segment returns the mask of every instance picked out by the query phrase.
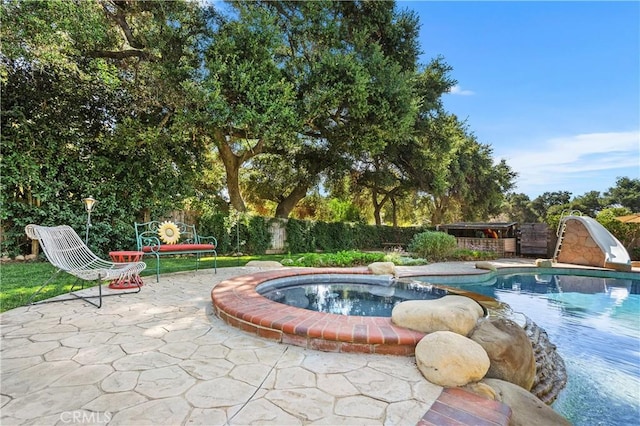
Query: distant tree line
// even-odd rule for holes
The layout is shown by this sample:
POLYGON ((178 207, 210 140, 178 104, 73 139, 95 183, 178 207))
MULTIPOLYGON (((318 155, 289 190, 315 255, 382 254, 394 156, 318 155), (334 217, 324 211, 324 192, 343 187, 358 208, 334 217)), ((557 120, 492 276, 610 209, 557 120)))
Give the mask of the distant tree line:
POLYGON ((546 192, 532 200, 525 194, 510 193, 506 194, 501 217, 522 223, 533 222, 544 222, 552 225, 557 224, 558 218, 563 211, 577 211, 583 214, 594 218, 604 211, 609 210, 620 216, 628 215, 634 212, 640 213, 640 179, 633 179, 626 177, 619 177, 613 186, 603 193, 596 191, 590 191, 582 195, 572 197, 572 193, 566 191, 546 192))

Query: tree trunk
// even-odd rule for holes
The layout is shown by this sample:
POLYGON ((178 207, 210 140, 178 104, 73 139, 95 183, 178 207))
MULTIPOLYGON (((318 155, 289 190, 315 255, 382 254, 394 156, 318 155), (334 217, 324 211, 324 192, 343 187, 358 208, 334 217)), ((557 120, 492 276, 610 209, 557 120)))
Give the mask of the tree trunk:
POLYGON ((281 201, 276 208, 275 217, 284 219, 288 218, 291 212, 296 205, 301 200, 306 196, 308 189, 308 184, 300 184, 295 187, 293 191, 281 201))
POLYGON ((234 209, 240 212, 246 212, 246 207, 240 190, 239 177, 239 171, 243 164, 250 159, 263 152, 264 144, 264 140, 260 139, 255 146, 247 148, 239 154, 235 154, 227 141, 227 135, 221 130, 214 131, 214 140, 218 150, 221 159, 224 165, 226 174, 227 188, 229 195, 231 204, 234 209))
POLYGON ((395 198, 392 197, 390 200, 391 200, 392 206, 392 214, 393 226, 394 228, 398 226, 397 217, 397 207, 395 198))
POLYGON ((240 212, 246 212, 246 206, 242 197, 239 184, 239 167, 228 167, 228 165, 225 161, 224 166, 225 164, 227 187, 231 206, 236 210, 240 212))
POLYGON ((434 197, 433 201, 433 209, 431 215, 431 225, 437 225, 442 223, 445 214, 446 206, 446 196, 440 197, 434 197))
POLYGON ((240 212, 246 212, 246 206, 241 194, 239 182, 239 172, 242 162, 240 157, 234 154, 230 147, 224 140, 225 136, 221 134, 217 134, 215 140, 220 156, 225 168, 226 176, 226 182, 231 206, 236 210, 240 212))

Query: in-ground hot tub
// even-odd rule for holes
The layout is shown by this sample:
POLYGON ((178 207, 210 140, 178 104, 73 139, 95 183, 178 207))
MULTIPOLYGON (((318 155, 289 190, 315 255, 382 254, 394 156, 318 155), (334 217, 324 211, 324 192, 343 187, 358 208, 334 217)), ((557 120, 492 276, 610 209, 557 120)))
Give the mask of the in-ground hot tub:
MULTIPOLYGON (((271 300, 257 292, 257 287, 274 288, 287 284, 295 285, 307 283, 351 282, 377 284, 381 295, 388 291, 389 276, 370 275, 367 268, 335 269, 313 269, 296 269, 276 270, 241 276, 221 282, 212 291, 212 300, 215 314, 230 325, 266 338, 312 349, 335 352, 351 352, 405 355, 413 355, 417 343, 424 337, 423 333, 396 326, 391 321, 390 316, 359 316, 311 311, 300 307, 287 305, 271 300)), ((447 294, 444 289, 440 296, 447 294)))

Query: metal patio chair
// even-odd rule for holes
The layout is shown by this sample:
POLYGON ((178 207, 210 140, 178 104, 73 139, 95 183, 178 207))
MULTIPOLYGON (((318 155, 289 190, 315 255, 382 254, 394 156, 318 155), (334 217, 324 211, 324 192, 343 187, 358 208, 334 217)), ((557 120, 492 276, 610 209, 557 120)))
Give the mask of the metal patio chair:
POLYGON ((58 269, 31 297, 27 304, 49 303, 81 299, 99 308, 102 306, 102 281, 111 280, 122 280, 126 279, 137 283, 137 290, 104 295, 105 297, 140 292, 141 288, 138 280, 133 279, 147 266, 144 262, 115 263, 101 259, 92 252, 70 226, 65 225, 49 227, 30 224, 25 227, 25 232, 29 238, 38 240, 49 262, 58 269), (62 271, 69 273, 77 278, 68 293, 74 298, 58 298, 37 302, 32 302, 47 284, 62 271), (80 289, 84 289, 84 281, 96 281, 98 285, 98 295, 85 296, 74 293, 77 284, 82 283, 80 289), (97 302, 88 300, 98 298, 97 302))

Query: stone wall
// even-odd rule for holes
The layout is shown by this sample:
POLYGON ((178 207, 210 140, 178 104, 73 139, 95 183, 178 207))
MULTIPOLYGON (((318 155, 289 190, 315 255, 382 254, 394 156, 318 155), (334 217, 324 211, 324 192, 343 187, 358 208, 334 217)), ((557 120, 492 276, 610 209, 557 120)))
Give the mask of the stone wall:
POLYGON ((488 238, 456 237, 458 248, 464 249, 488 251, 492 251, 502 256, 516 255, 516 238, 497 238, 499 239, 488 238))

